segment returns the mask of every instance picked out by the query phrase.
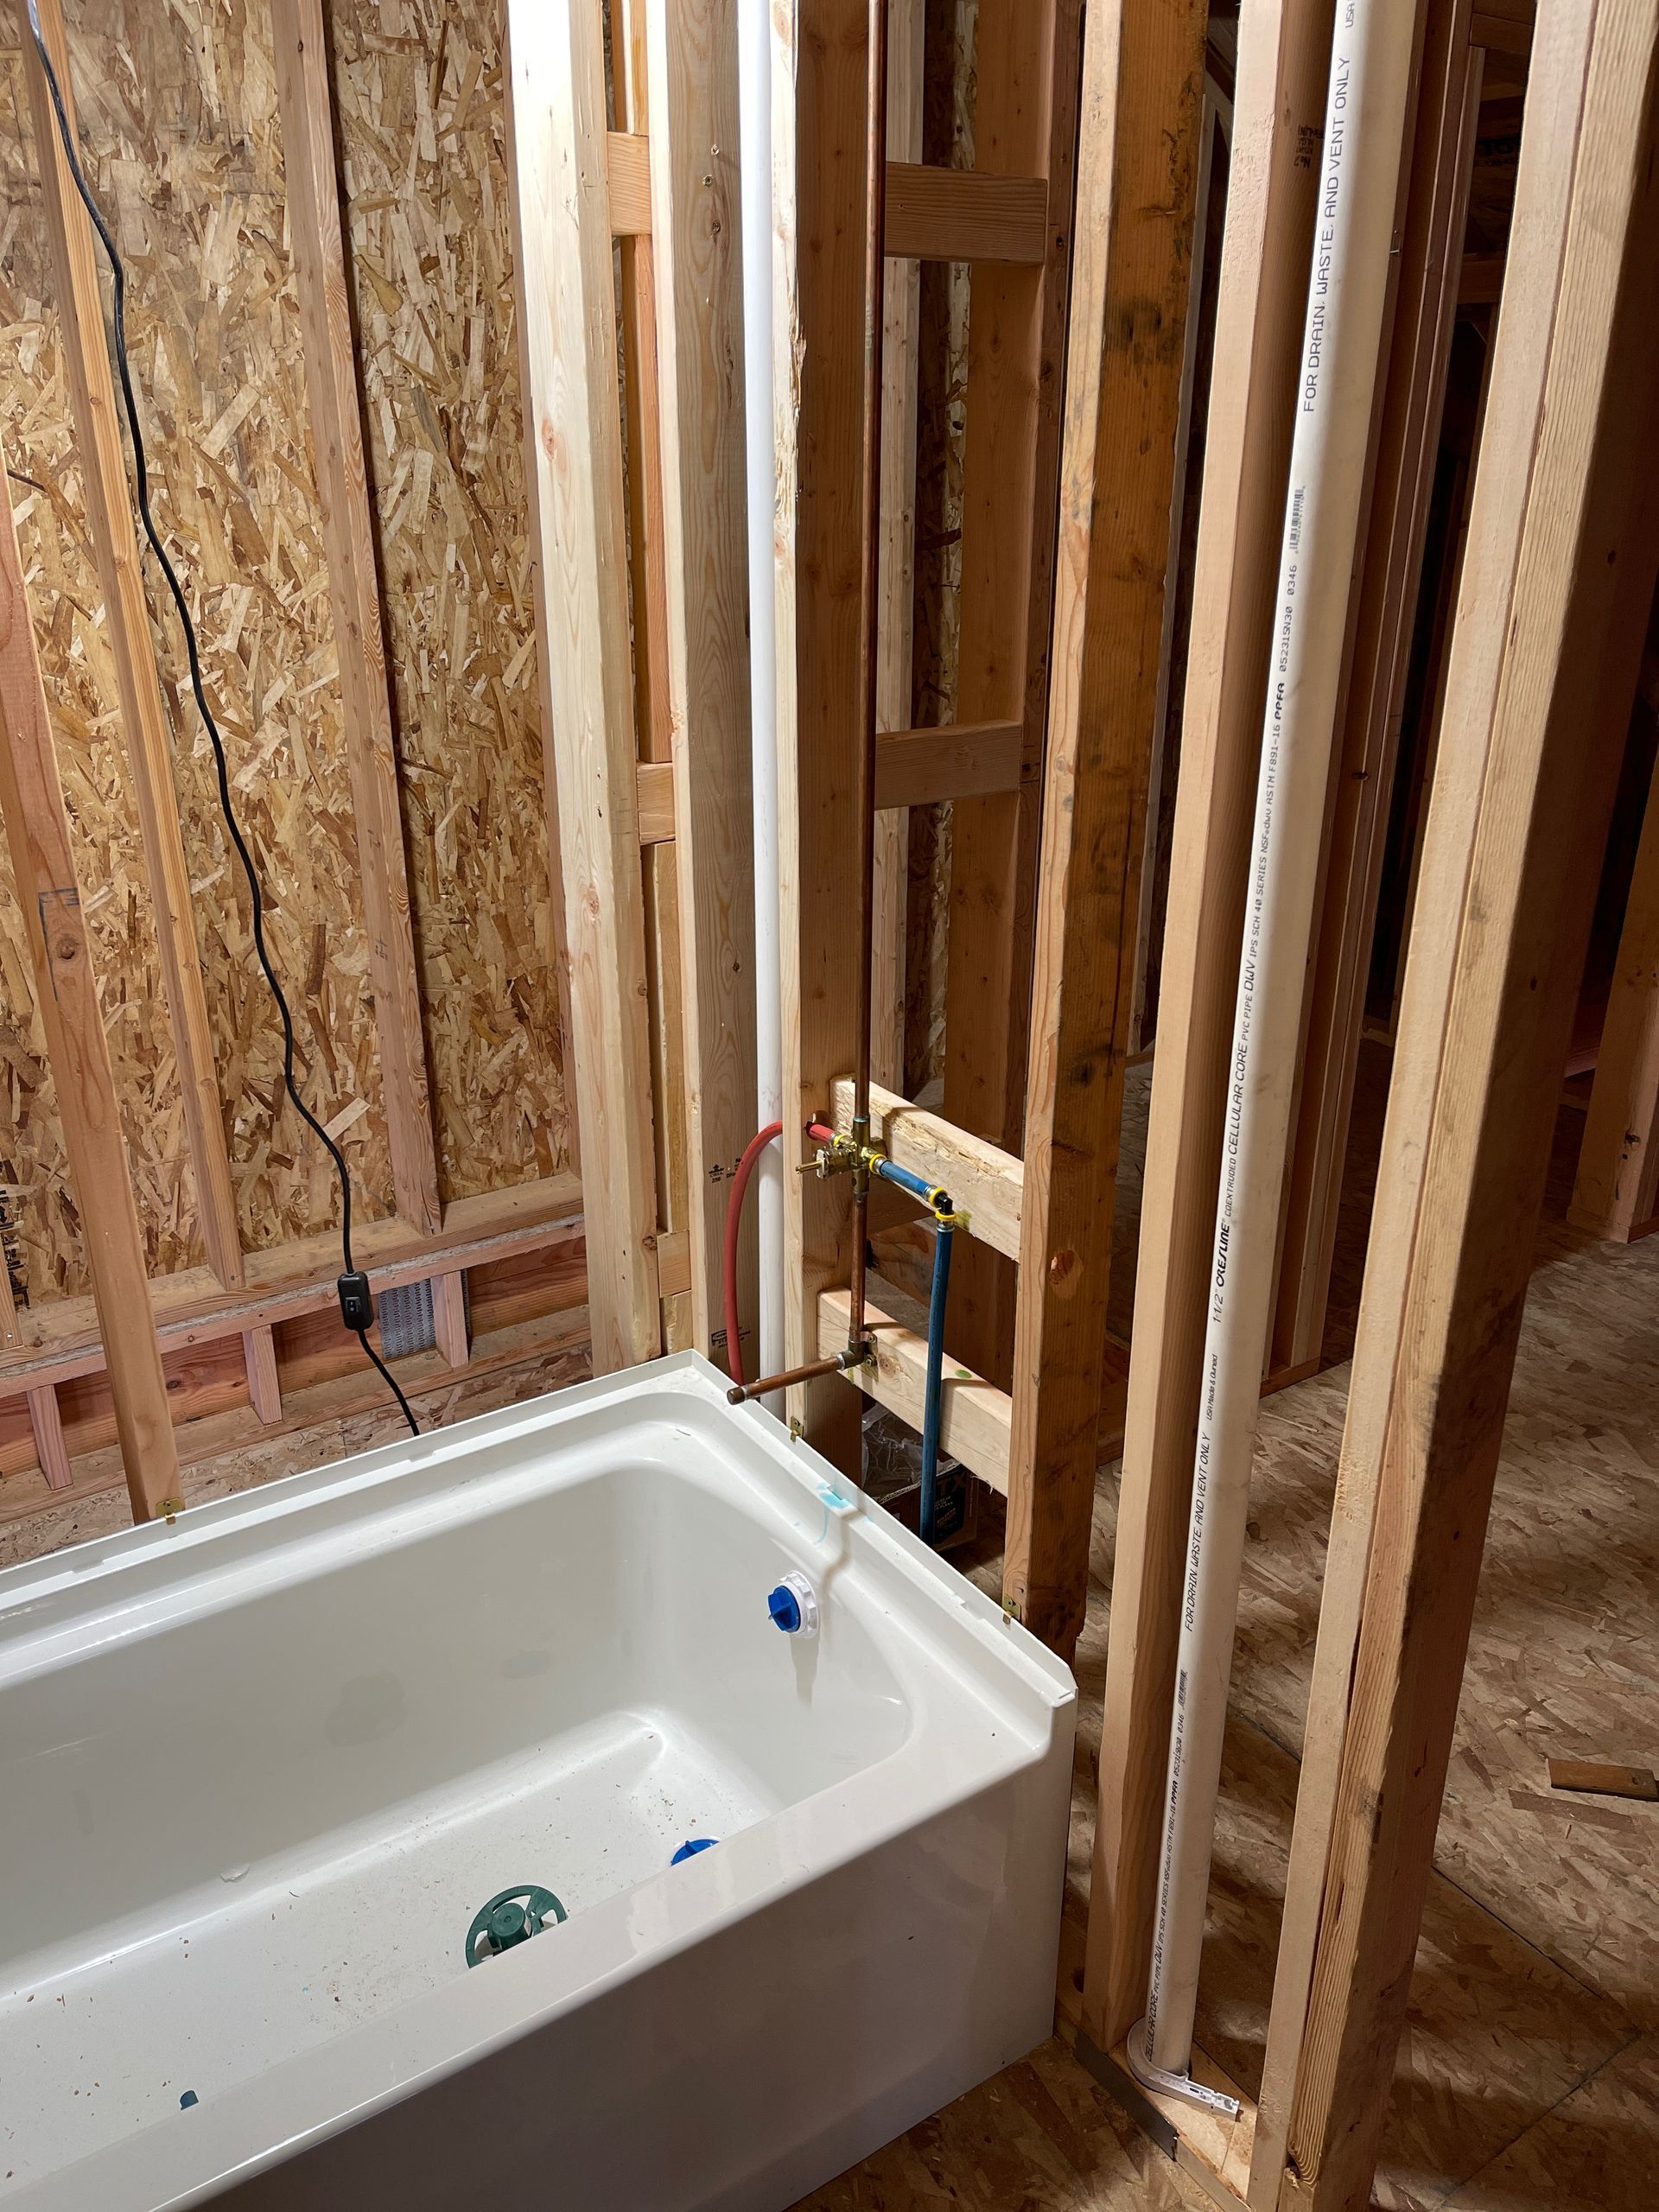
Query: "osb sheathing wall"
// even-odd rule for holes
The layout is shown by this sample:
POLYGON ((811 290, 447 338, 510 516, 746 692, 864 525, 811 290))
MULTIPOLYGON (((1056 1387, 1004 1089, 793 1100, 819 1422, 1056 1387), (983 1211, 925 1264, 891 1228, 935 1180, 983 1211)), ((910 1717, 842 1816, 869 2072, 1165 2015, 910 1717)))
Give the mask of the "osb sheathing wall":
MULTIPOLYGON (((330 11, 337 130, 442 1197, 461 1198, 545 1176, 569 1164, 518 410, 499 4, 486 0, 339 0, 330 11)), ((391 1211, 391 1182, 329 596, 314 471, 269 19, 261 1, 70 0, 66 13, 84 161, 129 264, 129 330, 162 531, 180 559, 243 817, 267 887, 270 941, 295 1007, 307 1096, 344 1147, 367 1217, 391 1211)), ((5 0, 0 55, 0 423, 59 752, 149 1268, 159 1275, 201 1261, 175 1071, 162 1004, 155 935, 79 469, 20 52, 22 5, 5 0)), ((170 619, 156 630, 242 1239, 250 1252, 327 1229, 337 1215, 327 1162, 280 1109, 279 1033, 252 958, 247 902, 214 805, 206 738, 182 683, 182 645, 170 619)), ((0 1166, 21 1273, 35 1305, 88 1287, 9 867, 0 850, 0 1166)))

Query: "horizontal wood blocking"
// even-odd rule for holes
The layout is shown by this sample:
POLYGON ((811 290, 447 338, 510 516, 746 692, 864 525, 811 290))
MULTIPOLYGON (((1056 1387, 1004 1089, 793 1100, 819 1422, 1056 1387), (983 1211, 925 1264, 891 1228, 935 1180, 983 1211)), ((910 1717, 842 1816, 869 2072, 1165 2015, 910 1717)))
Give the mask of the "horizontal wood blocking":
POLYGON ((659 1235, 657 1248, 659 1297, 664 1300, 690 1292, 691 1286, 690 1231, 665 1231, 659 1235))
MULTIPOLYGON (((435 1262, 467 1268, 581 1235, 581 1184, 575 1174, 561 1174, 506 1190, 452 1202, 445 1207, 442 1229, 433 1237, 416 1236, 396 1218, 365 1224, 353 1228, 354 1259, 368 1272, 376 1290, 437 1273, 435 1262)), ((226 1290, 206 1268, 154 1280, 150 1290, 162 1353, 228 1337, 334 1304, 340 1256, 337 1234, 331 1231, 246 1257, 247 1281, 238 1290, 226 1290)), ((0 1394, 94 1374, 105 1364, 92 1300, 78 1297, 18 1313, 22 1346, 0 1357, 0 1394)))
MULTIPOLYGON (((944 1361, 940 1433, 941 1448, 995 1489, 1006 1495, 1012 1398, 952 1359, 947 1351, 944 1361)), ((876 1349, 875 1363, 849 1371, 846 1378, 919 1432, 923 1420, 926 1364, 926 1340, 867 1301, 866 1316, 876 1349)), ((849 1293, 840 1289, 820 1294, 818 1329, 821 1344, 845 1343, 849 1319, 849 1293)))
POLYGON ((27 1394, 28 1413, 36 1463, 50 1491, 68 1490, 73 1481, 71 1460, 54 1389, 49 1384, 31 1389, 27 1394))
POLYGON ((1505 256, 1500 252, 1478 252, 1465 254, 1460 265, 1458 297, 1459 307, 1496 304, 1501 296, 1505 256))
POLYGON ((1033 176, 998 176, 969 170, 890 162, 887 166, 885 251, 892 258, 1040 264, 1046 257, 1048 193, 1045 179, 1033 176))
POLYGON ((652 228, 650 151, 648 139, 642 134, 613 131, 607 134, 607 175, 611 231, 615 237, 649 235, 652 228))
MULTIPOLYGON (((943 1368, 940 1447, 1006 1497, 1013 1399, 951 1356, 947 1345, 943 1368)), ((867 1299, 866 1313, 876 1350, 876 1363, 849 1372, 846 1378, 919 1433, 925 1418, 926 1340, 867 1299)), ((1096 1456, 1103 1465, 1122 1452, 1127 1379, 1120 1359, 1109 1349, 1103 1384, 1096 1456)), ((844 1344, 849 1322, 849 1293, 844 1288, 819 1294, 818 1341, 825 1346, 844 1344)))
POLYGON ((1536 0, 1482 0, 1471 11, 1469 36, 1471 45, 1491 51, 1523 56, 1530 54, 1536 0))
MULTIPOLYGON (((166 1366, 178 1461, 187 1467, 310 1427, 316 1423, 379 1413, 403 1430, 385 1384, 359 1349, 325 1314, 283 1324, 277 1332, 280 1405, 268 1420, 238 1374, 244 1348, 235 1339, 168 1358, 166 1366)), ((582 1379, 586 1371, 585 1279, 578 1260, 570 1271, 554 1264, 533 1287, 516 1288, 509 1262, 499 1295, 487 1269, 471 1277, 476 1321, 467 1367, 457 1370, 438 1347, 399 1358, 395 1370, 425 1431, 465 1413, 454 1396, 458 1385, 550 1355, 569 1361, 543 1387, 582 1379)), ((123 1481, 105 1384, 101 1376, 73 1383, 63 1393, 68 1452, 68 1481, 50 1488, 26 1466, 28 1449, 18 1450, 15 1408, 0 1405, 0 1526, 109 1491, 123 1481)))
POLYGON ((465 1369, 470 1356, 470 1329, 465 1270, 455 1269, 431 1277, 430 1287, 435 1346, 451 1368, 465 1369))
POLYGON ((1015 791, 1022 779, 1023 725, 1012 721, 990 721, 885 733, 877 738, 875 804, 878 810, 930 805, 944 800, 1015 791))
MULTIPOLYGON (((1020 1159, 874 1084, 871 1089, 872 1139, 898 1165, 948 1190, 956 1207, 969 1215, 969 1234, 1010 1258, 1018 1260, 1025 1171, 1020 1159)), ((832 1125, 840 1132, 850 1129, 854 1090, 851 1077, 836 1078, 831 1091, 832 1125)))
POLYGON ((262 1424, 273 1427, 283 1420, 282 1394, 274 1328, 266 1323, 243 1332, 244 1359, 249 1402, 262 1424))
POLYGON ((672 762, 640 762, 638 771, 638 813, 639 842, 643 846, 672 841, 676 834, 676 806, 672 762))

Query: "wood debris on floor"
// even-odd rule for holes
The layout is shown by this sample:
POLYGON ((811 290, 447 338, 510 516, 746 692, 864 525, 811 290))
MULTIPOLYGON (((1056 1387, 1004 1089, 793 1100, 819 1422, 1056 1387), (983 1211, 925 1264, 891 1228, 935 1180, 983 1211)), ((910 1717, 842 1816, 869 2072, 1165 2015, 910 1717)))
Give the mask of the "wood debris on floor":
POLYGON ((1547 1763, 1550 1787, 1554 1790, 1659 1802, 1659 1781, 1650 1768, 1592 1760, 1551 1758, 1547 1763))

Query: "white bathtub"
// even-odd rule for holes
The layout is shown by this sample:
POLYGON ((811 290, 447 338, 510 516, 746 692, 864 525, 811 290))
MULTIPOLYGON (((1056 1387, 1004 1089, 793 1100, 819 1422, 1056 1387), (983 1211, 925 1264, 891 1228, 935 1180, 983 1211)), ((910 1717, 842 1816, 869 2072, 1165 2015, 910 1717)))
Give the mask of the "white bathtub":
POLYGON ((242 2212, 780 2208, 1033 2045, 1051 2031, 1074 1715, 1067 1670, 884 1513, 836 1497, 831 1470, 757 1408, 728 1409, 714 1370, 684 1355, 0 1573, 0 2204, 44 2212, 146 2212, 227 2196, 242 2212), (462 1954, 469 1918, 493 1892, 533 1882, 555 1890, 569 1919, 467 1971, 462 1954), (782 1634, 766 1617, 766 1592, 786 1569, 805 1573, 823 1606, 817 1640, 782 1634), (671 1866, 681 1842, 708 1835, 718 1847, 671 1866))

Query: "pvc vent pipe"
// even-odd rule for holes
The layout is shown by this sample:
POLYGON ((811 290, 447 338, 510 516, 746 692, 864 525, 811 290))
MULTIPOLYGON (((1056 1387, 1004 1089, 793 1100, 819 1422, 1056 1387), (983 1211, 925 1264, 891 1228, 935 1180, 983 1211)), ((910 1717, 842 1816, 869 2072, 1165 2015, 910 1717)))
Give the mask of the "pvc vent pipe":
POLYGON ((1191 2055, 1248 1500, 1351 582, 1354 563, 1389 267, 1414 52, 1414 11, 1394 0, 1338 0, 1283 537, 1222 1160, 1165 1806, 1165 1821, 1144 2037, 1137 2027, 1128 2052, 1141 2078, 1208 2104, 1218 2100, 1190 2082, 1191 2055))
MULTIPOLYGON (((771 31, 768 0, 738 0, 738 25, 750 658, 753 898, 755 930, 757 1127, 782 1118, 782 1050, 774 588, 775 484, 772 424, 772 327, 771 31)), ((772 1376, 784 1363, 784 1169, 780 1147, 768 1147, 758 1164, 759 1321, 756 1374, 772 1376)))

